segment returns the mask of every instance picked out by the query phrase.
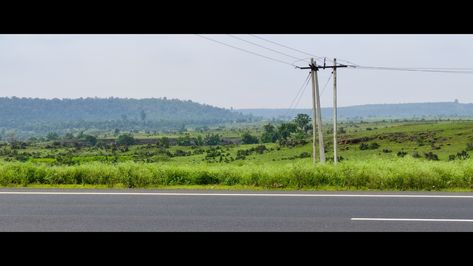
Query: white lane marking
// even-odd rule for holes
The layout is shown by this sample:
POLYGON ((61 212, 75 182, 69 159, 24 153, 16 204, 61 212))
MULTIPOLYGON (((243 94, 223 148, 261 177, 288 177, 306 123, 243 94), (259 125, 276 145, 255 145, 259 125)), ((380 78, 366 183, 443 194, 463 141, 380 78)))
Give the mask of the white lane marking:
POLYGON ((424 222, 473 222, 473 219, 419 219, 399 218, 351 218, 352 221, 405 221, 424 222))
POLYGON ((192 193, 170 192, 69 192, 47 191, 0 191, 0 195, 119 195, 142 196, 224 196, 235 197, 233 196, 242 197, 362 197, 385 198, 460 198, 473 199, 473 195, 425 195, 403 194, 301 194, 279 193, 192 193))

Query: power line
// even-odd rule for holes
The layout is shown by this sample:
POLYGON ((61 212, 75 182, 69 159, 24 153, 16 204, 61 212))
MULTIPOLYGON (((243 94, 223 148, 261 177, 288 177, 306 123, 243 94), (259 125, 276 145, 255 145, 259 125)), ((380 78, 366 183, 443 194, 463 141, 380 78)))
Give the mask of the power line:
POLYGON ((253 34, 249 34, 254 37, 270 43, 281 46, 282 47, 295 51, 296 51, 303 54, 320 59, 323 59, 324 57, 317 56, 307 52, 294 48, 282 44, 274 41, 269 40, 253 34))
POLYGON ((196 34, 198 36, 205 39, 221 44, 238 50, 242 51, 258 56, 271 60, 277 62, 292 66, 294 66, 294 65, 288 62, 277 59, 254 52, 238 47, 228 44, 212 39, 207 37, 196 34))
MULTIPOLYGON (((473 68, 433 68, 427 67, 421 68, 417 67, 413 68, 409 68, 403 67, 404 68, 389 67, 367 66, 362 66, 347 60, 337 58, 337 61, 347 63, 350 67, 364 69, 372 69, 387 70, 410 71, 426 72, 443 73, 448 73, 469 74, 473 74, 473 68)), ((334 61, 326 58, 328 57, 323 57, 312 54, 305 51, 288 46, 268 39, 253 34, 249 34, 254 37, 279 46, 311 56, 320 60, 326 59, 325 60, 333 62, 334 61)), ((303 60, 294 61, 293 64, 297 62, 303 60)))
POLYGON ((324 84, 324 88, 323 88, 320 96, 322 96, 328 84, 332 77, 332 75, 330 75, 325 85, 324 84))
MULTIPOLYGON (((307 84, 306 82, 304 89, 300 95, 296 103, 293 107, 293 109, 296 109, 299 104, 300 100, 301 100, 303 95, 304 95, 305 91, 308 86, 309 82, 308 81, 310 80, 307 80, 307 84)), ((310 77, 310 72, 309 75, 310 77)))
POLYGON ((429 67, 404 67, 402 68, 413 69, 427 69, 431 70, 429 69, 436 70, 469 70, 473 71, 473 68, 443 68, 433 67, 435 68, 429 67))
POLYGON ((292 109, 294 106, 293 105, 296 100, 296 99, 300 98, 303 93, 301 93, 302 90, 306 88, 309 82, 310 75, 310 71, 306 78, 304 82, 300 88, 299 89, 295 97, 292 101, 291 104, 288 109, 292 109))
MULTIPOLYGON (((254 37, 265 41, 291 50, 296 51, 303 54, 308 55, 315 58, 319 60, 327 60, 333 63, 334 63, 334 60, 328 59, 328 57, 324 56, 318 56, 305 51, 288 46, 271 40, 264 38, 261 37, 253 34, 248 34, 254 37)), ((338 61, 345 62, 352 65, 356 65, 357 67, 357 64, 347 60, 339 59, 337 58, 338 61)))
POLYGON ((460 69, 462 68, 457 68, 457 70, 454 70, 454 68, 449 69, 447 68, 409 68, 395 67, 373 66, 364 66, 356 65, 358 66, 351 65, 347 66, 353 68, 357 69, 376 70, 384 70, 403 71, 424 72, 443 73, 464 74, 473 74, 473 70, 472 68, 469 72, 466 67, 465 70, 460 69))
POLYGON ((287 54, 271 48, 269 48, 265 46, 255 43, 239 37, 228 34, 228 36, 250 44, 257 46, 261 48, 266 49, 271 51, 285 56, 290 57, 297 60, 297 61, 295 62, 304 60, 306 59, 301 59, 297 57, 287 54))

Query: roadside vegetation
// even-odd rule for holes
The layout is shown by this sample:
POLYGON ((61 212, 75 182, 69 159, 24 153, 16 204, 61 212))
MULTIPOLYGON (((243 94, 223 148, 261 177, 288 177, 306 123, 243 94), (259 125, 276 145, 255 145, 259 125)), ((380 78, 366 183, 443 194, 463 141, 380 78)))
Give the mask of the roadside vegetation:
POLYGON ((34 137, 26 140, 8 139, 0 143, 0 186, 18 186, 57 185, 141 188, 177 186, 195 186, 242 187, 250 189, 364 189, 389 190, 452 190, 471 191, 473 186, 473 159, 469 157, 473 149, 473 121, 461 120, 450 121, 388 120, 374 122, 356 121, 343 121, 338 128, 338 153, 340 164, 333 166, 333 147, 331 126, 323 125, 327 161, 326 165, 312 165, 311 130, 311 118, 304 114, 299 114, 293 120, 250 123, 244 127, 231 125, 190 129, 181 132, 156 134, 152 133, 114 130, 104 134, 94 134, 92 130, 75 134, 50 132, 41 137, 34 137))

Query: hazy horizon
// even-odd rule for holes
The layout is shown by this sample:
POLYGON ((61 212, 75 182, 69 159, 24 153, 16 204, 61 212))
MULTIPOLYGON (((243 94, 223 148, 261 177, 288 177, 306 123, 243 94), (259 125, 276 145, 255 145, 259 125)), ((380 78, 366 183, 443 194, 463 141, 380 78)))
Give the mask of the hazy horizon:
MULTIPOLYGON (((165 96, 161 97, 138 98, 124 97, 116 97, 112 96, 108 97, 90 97, 84 96, 86 97, 68 98, 60 98, 56 97, 52 98, 32 97, 27 97, 9 96, 5 98, 25 98, 47 100, 51 100, 55 99, 64 100, 72 100, 92 98, 93 99, 107 99, 111 98, 120 99, 141 100, 152 99, 161 99, 165 98, 168 100, 193 101, 192 102, 204 105, 210 105, 210 104, 203 102, 199 102, 191 99, 187 99, 171 98, 165 96)), ((351 107, 369 105, 383 105, 387 104, 391 105, 402 104, 415 104, 438 103, 451 103, 455 102, 455 98, 454 100, 450 101, 423 102, 410 102, 388 103, 377 103, 359 104, 343 106, 338 105, 338 107, 351 107)), ((312 109, 312 105, 307 107, 298 107, 294 108, 280 107, 260 107, 238 108, 233 108, 234 110, 243 109, 312 109)), ((458 104, 473 104, 473 102, 463 102, 459 101, 458 104)), ((211 106, 221 108, 230 109, 230 107, 223 107, 211 105, 211 106)), ((322 108, 329 108, 333 107, 329 105, 327 106, 322 106, 322 108)), ((1 98, 6 96, 2 96, 1 98)))
MULTIPOLYGON (((173 35, 0 35, 0 97, 24 97, 49 99, 76 98, 162 98, 186 100, 230 109, 289 108, 307 75, 307 71, 250 54, 210 41, 195 35, 177 34, 173 35)), ((470 68, 473 51, 473 35, 325 35, 271 35, 258 36, 320 56, 335 57, 363 65, 399 67, 437 67, 470 68)), ((473 103, 471 88, 473 75, 346 69, 339 69, 338 74, 338 107, 372 104, 389 104, 439 102, 453 102, 456 98, 461 103, 473 103)), ((296 60, 249 44, 224 34, 214 35, 203 36, 287 62, 295 62, 296 60)), ((328 80, 331 70, 322 70, 318 72, 322 107, 332 106, 332 82, 328 80)), ((250 35, 239 34, 234 36, 277 50, 298 58, 308 58, 308 56, 260 40, 250 35)), ((310 83, 296 108, 311 108, 310 83)), ((297 61, 295 65, 305 65, 297 61)))

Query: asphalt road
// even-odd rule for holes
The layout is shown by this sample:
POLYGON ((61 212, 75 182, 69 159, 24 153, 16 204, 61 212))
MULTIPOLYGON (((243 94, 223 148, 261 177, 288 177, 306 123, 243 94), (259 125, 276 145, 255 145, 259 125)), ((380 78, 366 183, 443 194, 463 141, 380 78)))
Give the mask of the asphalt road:
POLYGON ((386 231, 473 231, 473 193, 449 193, 341 192, 297 192, 203 191, 108 190, 61 190, 27 189, 0 189, 0 231, 56 231, 60 232, 105 231, 153 231, 192 232, 201 231, 248 232, 253 231, 264 232, 281 231, 286 232, 335 231, 369 231, 373 232, 386 231))

